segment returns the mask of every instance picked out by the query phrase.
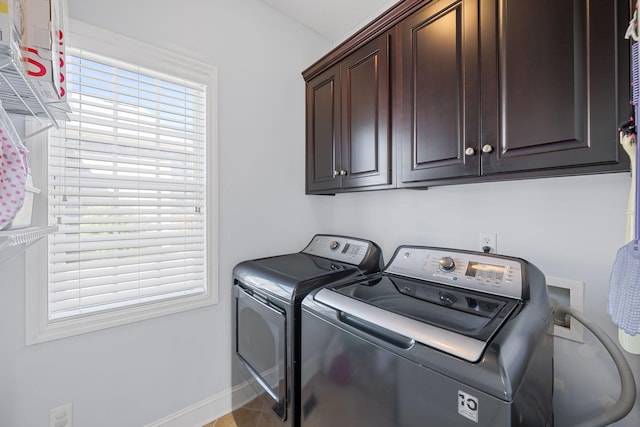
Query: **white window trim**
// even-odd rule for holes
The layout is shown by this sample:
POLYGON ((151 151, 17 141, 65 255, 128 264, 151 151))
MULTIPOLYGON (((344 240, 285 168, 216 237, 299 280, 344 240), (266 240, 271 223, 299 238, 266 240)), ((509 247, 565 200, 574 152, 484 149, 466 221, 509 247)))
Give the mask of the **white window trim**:
MULTIPOLYGON (((47 240, 43 239, 27 248, 25 259, 26 341, 28 345, 76 335, 202 307, 217 304, 218 297, 218 140, 217 69, 210 65, 71 19, 67 36, 68 44, 76 48, 85 49, 91 52, 207 85, 207 227, 208 263, 207 292, 200 295, 136 306, 89 316, 52 321, 48 320, 47 240)), ((30 151, 30 163, 35 183, 41 187, 42 193, 34 204, 33 215, 34 224, 47 224, 47 134, 43 133, 32 138, 28 144, 30 151)), ((38 127, 42 125, 26 122, 28 135, 32 126, 38 127)))

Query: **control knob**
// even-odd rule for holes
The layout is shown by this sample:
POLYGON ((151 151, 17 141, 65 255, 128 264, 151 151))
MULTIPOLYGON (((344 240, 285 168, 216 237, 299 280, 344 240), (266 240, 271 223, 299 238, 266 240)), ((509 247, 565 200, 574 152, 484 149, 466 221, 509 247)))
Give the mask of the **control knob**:
POLYGON ((442 271, 449 272, 455 270, 456 265, 454 259, 450 257, 446 256, 441 258, 440 257, 439 264, 440 268, 442 271))
POLYGON ((339 248, 340 244, 338 241, 331 241, 329 244, 329 246, 331 250, 335 250, 339 248))

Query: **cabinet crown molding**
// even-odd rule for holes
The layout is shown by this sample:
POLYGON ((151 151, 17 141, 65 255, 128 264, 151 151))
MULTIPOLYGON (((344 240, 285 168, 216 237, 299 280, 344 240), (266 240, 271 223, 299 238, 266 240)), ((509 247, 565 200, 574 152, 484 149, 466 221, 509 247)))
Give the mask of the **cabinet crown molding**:
POLYGON ((432 0, 400 0, 386 11, 352 35, 318 60, 302 72, 303 80, 308 81, 312 79, 324 70, 330 67, 352 52, 373 39, 392 28, 398 23, 425 4, 432 0))

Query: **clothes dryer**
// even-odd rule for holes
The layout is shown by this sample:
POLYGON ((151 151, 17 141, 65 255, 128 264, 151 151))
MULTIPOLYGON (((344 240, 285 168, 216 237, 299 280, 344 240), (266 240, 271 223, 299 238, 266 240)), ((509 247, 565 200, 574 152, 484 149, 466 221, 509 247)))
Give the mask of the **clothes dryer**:
POLYGON ((265 425, 299 426, 300 362, 300 309, 303 298, 311 291, 326 285, 350 278, 361 277, 380 271, 384 265, 380 248, 372 241, 344 236, 319 234, 300 252, 269 257, 241 262, 233 269, 233 303, 235 343, 235 371, 240 373, 240 381, 245 381, 252 386, 254 392, 245 397, 238 393, 240 402, 234 402, 234 408, 243 407, 258 414, 257 419, 245 411, 235 411, 237 425, 241 427, 255 427, 265 425))

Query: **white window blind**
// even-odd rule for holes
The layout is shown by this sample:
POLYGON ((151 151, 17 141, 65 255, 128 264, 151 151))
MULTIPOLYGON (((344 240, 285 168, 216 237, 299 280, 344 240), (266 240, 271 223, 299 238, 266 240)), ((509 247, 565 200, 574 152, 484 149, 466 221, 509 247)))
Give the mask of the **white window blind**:
POLYGON ((59 232, 49 238, 49 320, 55 320, 164 300, 203 294, 207 290, 206 175, 206 86, 179 79, 82 51, 69 49, 67 53, 67 90, 72 113, 69 121, 49 137, 49 221, 59 227, 59 232))

